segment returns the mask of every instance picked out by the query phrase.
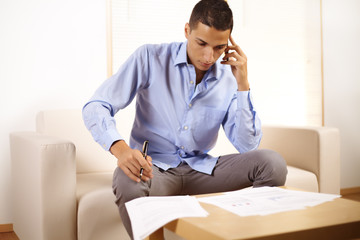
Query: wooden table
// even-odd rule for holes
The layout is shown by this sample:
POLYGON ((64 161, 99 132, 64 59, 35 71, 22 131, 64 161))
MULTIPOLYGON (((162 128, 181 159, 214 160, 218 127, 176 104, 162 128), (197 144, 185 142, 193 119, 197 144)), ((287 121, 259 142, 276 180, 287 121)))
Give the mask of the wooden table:
MULTIPOLYGON (((290 239, 294 240, 301 239, 351 239, 360 237, 360 202, 339 198, 333 201, 324 203, 319 205, 302 210, 297 210, 279 213, 263 216, 257 216, 241 217, 237 215, 210 204, 200 203, 210 216, 203 218, 182 218, 171 222, 163 227, 186 239, 193 240, 221 240, 240 239, 275 240, 290 239)), ((161 229, 150 236, 149 239, 161 239, 163 230, 161 229)))

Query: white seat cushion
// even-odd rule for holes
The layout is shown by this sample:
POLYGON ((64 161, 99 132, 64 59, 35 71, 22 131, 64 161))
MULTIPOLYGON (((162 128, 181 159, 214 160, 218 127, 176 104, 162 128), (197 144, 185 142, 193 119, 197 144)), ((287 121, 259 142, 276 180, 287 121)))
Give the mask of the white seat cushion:
POLYGON ((77 174, 77 183, 78 219, 78 240, 96 240, 100 239, 113 240, 117 240, 122 239, 126 240, 130 239, 122 223, 115 201, 115 197, 112 191, 112 172, 105 173, 77 174))
POLYGON ((294 167, 288 166, 288 173, 286 181, 285 186, 288 186, 306 191, 314 192, 318 192, 318 181, 316 176, 314 173, 294 167))

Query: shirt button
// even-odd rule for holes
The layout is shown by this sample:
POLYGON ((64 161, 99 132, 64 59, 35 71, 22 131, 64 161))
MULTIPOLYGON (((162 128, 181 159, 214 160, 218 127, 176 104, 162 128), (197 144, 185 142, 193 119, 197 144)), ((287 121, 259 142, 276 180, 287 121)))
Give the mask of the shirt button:
POLYGON ((195 82, 191 80, 190 83, 191 84, 193 84, 195 82))
POLYGON ((190 109, 192 106, 191 102, 188 106, 189 106, 190 109))
POLYGON ((182 149, 184 149, 184 146, 179 147, 182 149))
POLYGON ((184 130, 187 130, 188 128, 188 126, 184 126, 184 130))

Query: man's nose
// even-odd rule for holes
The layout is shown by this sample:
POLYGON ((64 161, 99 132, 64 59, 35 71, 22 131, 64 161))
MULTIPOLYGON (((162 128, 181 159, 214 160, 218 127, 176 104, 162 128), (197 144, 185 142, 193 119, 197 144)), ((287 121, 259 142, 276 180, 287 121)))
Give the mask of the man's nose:
POLYGON ((208 48, 205 48, 204 53, 204 58, 207 63, 210 63, 214 61, 214 52, 213 48, 210 47, 206 47, 208 48))

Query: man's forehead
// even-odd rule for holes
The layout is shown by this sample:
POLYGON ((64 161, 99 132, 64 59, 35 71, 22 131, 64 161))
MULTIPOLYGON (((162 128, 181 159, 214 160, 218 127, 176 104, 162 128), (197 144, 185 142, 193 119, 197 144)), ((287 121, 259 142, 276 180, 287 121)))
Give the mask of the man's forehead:
POLYGON ((192 29, 191 33, 195 35, 193 36, 197 39, 212 45, 222 45, 227 44, 228 40, 229 39, 231 30, 230 29, 223 31, 225 30, 217 30, 216 28, 208 26, 199 22, 196 27, 197 28, 192 29))

